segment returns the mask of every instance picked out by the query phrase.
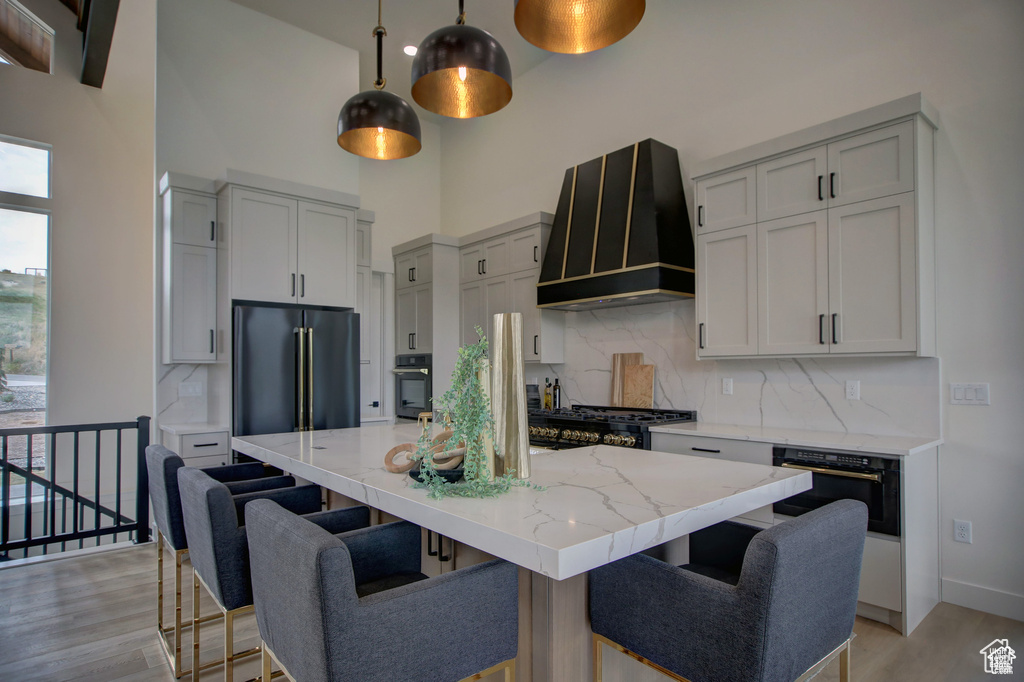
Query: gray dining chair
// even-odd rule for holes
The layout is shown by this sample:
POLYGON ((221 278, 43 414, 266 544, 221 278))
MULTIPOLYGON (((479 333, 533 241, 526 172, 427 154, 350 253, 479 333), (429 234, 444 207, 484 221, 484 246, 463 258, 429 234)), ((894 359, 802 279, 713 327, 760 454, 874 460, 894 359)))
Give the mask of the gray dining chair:
POLYGON ((868 508, 859 501, 841 500, 764 530, 728 521, 690 535, 690 565, 677 567, 639 553, 594 570, 589 575, 591 625, 594 637, 595 680, 601 680, 601 644, 607 645, 676 679, 694 682, 787 682, 808 679, 839 656, 841 681, 848 682, 850 673, 849 648, 855 617, 868 508))
POLYGON ((197 468, 185 467, 178 470, 178 480, 182 503, 183 518, 193 570, 192 669, 198 671, 223 663, 225 682, 232 682, 234 661, 260 652, 260 646, 236 654, 234 650, 234 619, 253 610, 252 590, 250 577, 247 531, 244 525, 244 507, 255 500, 272 500, 328 532, 337 533, 369 526, 369 508, 355 507, 321 512, 321 490, 316 484, 232 495, 228 487, 197 468), (224 655, 222 660, 201 665, 200 644, 200 584, 211 595, 224 618, 224 655))
POLYGON ((272 659, 295 682, 321 682, 413 680, 422 682, 476 679, 503 669, 506 682, 514 680, 518 638, 518 567, 497 559, 428 578, 420 573, 421 533, 418 526, 402 521, 334 535, 269 501, 259 500, 245 509, 257 622, 263 643, 263 680, 270 680, 272 659))
MULTIPOLYGON (((150 499, 153 509, 153 519, 156 526, 158 589, 157 625, 163 650, 175 677, 179 678, 191 670, 183 667, 181 646, 183 629, 192 627, 190 623, 182 626, 182 562, 189 549, 183 523, 177 471, 185 465, 180 456, 162 445, 148 445, 145 451, 150 499), (164 548, 166 544, 175 558, 174 581, 174 625, 164 626, 164 548)), ((295 479, 290 476, 280 476, 278 470, 269 468, 258 462, 205 468, 204 472, 211 477, 224 483, 232 494, 237 494, 295 486, 295 479)), ((206 620, 221 618, 218 613, 206 620)))

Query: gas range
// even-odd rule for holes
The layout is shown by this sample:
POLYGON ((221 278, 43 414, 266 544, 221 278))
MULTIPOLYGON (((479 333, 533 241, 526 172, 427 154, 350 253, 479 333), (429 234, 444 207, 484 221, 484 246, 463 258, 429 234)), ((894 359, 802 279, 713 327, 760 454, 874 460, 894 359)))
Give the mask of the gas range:
POLYGON ((697 417, 696 411, 667 410, 583 405, 575 405, 570 408, 563 408, 552 410, 534 409, 528 410, 529 438, 531 445, 556 449, 562 449, 597 444, 614 445, 637 449, 650 449, 650 426, 696 421, 697 417))

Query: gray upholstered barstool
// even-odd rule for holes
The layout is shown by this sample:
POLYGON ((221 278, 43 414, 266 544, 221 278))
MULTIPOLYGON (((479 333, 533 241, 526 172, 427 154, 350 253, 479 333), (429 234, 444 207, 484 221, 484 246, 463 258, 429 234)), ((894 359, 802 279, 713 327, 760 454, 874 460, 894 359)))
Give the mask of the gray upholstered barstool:
POLYGON ((270 680, 271 658, 296 682, 412 680, 423 682, 474 679, 504 669, 506 682, 514 680, 518 638, 518 567, 502 560, 494 560, 429 578, 420 574, 421 528, 404 521, 334 535, 269 501, 260 500, 245 507, 257 624, 263 641, 263 681, 270 680))
MULTIPOLYGON (((181 646, 183 625, 181 616, 182 600, 181 578, 183 556, 189 552, 182 518, 181 501, 178 486, 177 471, 184 466, 183 459, 172 451, 160 445, 151 445, 146 448, 148 485, 157 531, 158 615, 158 627, 161 643, 175 678, 191 671, 182 667, 181 646), (175 591, 175 613, 173 626, 164 627, 164 599, 163 564, 165 543, 175 557, 174 587, 175 591)), ((272 475, 274 471, 257 462, 208 468, 203 471, 213 478, 224 483, 232 494, 236 494, 295 486, 295 480, 290 476, 272 475)), ((220 618, 219 614, 210 618, 220 618)))
POLYGON ((679 568, 640 553, 589 572, 591 626, 594 634, 595 680, 601 680, 601 644, 606 644, 676 679, 694 682, 786 682, 809 679, 838 655, 842 682, 849 680, 849 648, 855 617, 863 548, 867 525, 867 507, 859 501, 841 500, 765 530, 728 521, 690 535, 690 564, 679 568))
POLYGON ((200 583, 204 586, 224 615, 224 682, 232 682, 234 660, 260 652, 260 646, 235 654, 233 644, 234 617, 253 610, 246 531, 243 512, 245 505, 259 499, 273 500, 294 513, 303 514, 313 525, 320 524, 332 534, 368 526, 369 510, 365 507, 355 507, 330 511, 321 511, 321 492, 318 486, 311 485, 242 494, 233 496, 224 484, 211 478, 200 469, 185 467, 178 471, 184 523, 193 569, 193 670, 205 669, 200 656, 200 583))

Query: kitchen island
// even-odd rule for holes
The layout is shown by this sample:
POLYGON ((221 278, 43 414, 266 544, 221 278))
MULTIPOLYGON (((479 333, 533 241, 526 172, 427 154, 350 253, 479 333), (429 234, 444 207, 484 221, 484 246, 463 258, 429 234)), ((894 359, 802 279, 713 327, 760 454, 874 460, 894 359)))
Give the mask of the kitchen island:
POLYGON ((586 571, 809 489, 811 474, 759 465, 599 445, 532 455, 530 482, 544 488, 520 487, 491 499, 446 498, 434 501, 405 474, 388 473, 383 466, 384 453, 397 444, 416 441, 421 431, 415 423, 232 438, 233 449, 365 504, 511 562, 530 571, 528 610, 521 613, 519 629, 532 628, 529 658, 519 662, 520 679, 540 681, 590 680, 590 642, 586 611, 586 571))

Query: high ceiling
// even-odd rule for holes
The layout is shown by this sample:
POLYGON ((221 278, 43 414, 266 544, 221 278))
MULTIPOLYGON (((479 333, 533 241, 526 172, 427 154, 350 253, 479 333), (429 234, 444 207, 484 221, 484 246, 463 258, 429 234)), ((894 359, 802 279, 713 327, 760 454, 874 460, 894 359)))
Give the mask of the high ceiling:
MULTIPOLYGON (((232 0, 237 3, 358 51, 360 56, 360 90, 371 89, 376 69, 376 45, 372 32, 377 23, 378 2, 374 0, 232 0)), ((383 23, 388 34, 384 41, 383 71, 387 82, 386 89, 402 97, 414 106, 422 119, 437 122, 446 120, 421 108, 412 100, 410 77, 412 58, 403 53, 403 47, 410 44, 417 45, 432 31, 454 22, 458 14, 458 0, 383 0, 383 23)), ((465 5, 468 24, 491 32, 506 51, 511 62, 514 88, 516 77, 532 68, 548 57, 550 53, 535 47, 520 36, 513 22, 514 0, 469 0, 465 5)))

